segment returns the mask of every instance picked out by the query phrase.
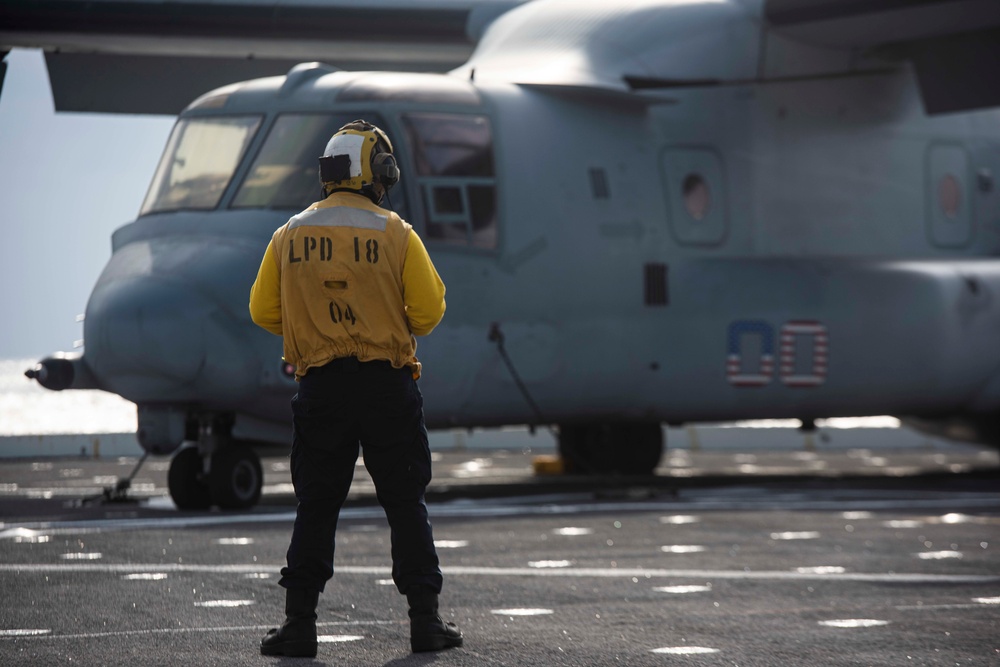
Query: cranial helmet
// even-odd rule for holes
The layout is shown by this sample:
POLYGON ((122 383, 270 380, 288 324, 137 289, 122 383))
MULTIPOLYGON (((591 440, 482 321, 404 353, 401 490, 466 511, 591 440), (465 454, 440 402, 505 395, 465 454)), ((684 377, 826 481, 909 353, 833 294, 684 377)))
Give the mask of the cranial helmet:
POLYGON ((327 193, 344 190, 360 192, 377 204, 381 201, 383 195, 399 181, 400 173, 393 153, 392 145, 386 134, 379 128, 363 120, 356 120, 345 125, 331 137, 319 162, 319 177, 327 193))

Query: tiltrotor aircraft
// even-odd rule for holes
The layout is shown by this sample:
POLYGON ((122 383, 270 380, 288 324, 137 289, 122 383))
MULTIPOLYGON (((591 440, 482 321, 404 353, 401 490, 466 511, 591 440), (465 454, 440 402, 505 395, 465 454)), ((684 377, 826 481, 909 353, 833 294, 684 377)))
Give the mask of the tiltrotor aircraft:
MULTIPOLYGON (((281 341, 250 323, 248 293, 271 232, 318 197, 317 158, 330 135, 348 120, 365 118, 389 132, 403 174, 389 205, 415 225, 448 287, 444 323, 418 345, 430 428, 558 425, 559 450, 575 471, 650 473, 663 451, 662 423, 793 417, 811 425, 817 418, 886 414, 993 446, 1000 443, 1000 3, 989 0, 539 0, 490 4, 487 18, 466 2, 461 41, 472 49, 468 59, 446 73, 338 70, 336 50, 312 31, 291 58, 330 46, 330 64, 302 62, 281 75, 239 82, 200 95, 181 112, 136 221, 116 230, 111 255, 85 310, 83 353, 44 359, 30 374, 49 389, 103 388, 138 404, 138 441, 148 453, 177 453, 170 469, 170 493, 181 508, 254 504, 262 487, 254 443, 289 443, 292 372, 281 360, 281 341)), ((404 60, 449 44, 446 35, 424 37, 418 16, 454 17, 456 9, 417 8, 383 26, 388 7, 349 11, 357 31, 342 26, 331 43, 349 52, 352 37, 372 59, 391 48, 404 60)), ((296 34, 288 4, 269 2, 270 14, 248 10, 266 3, 175 3, 192 20, 210 10, 234 19, 195 23, 188 37, 266 43, 268 20, 284 20, 282 37, 296 34)), ((24 43, 33 26, 29 10, 0 31, 3 44, 24 43)), ((140 41, 146 28, 112 13, 94 15, 140 41)), ((81 2, 97 12, 122 12, 132 3, 81 2)), ((358 261, 376 261, 359 229, 358 261)), ((36 46, 71 41, 66 32, 37 38, 36 46)), ((136 3, 154 25, 156 4, 136 3)), ((343 8, 327 7, 327 26, 343 8)))

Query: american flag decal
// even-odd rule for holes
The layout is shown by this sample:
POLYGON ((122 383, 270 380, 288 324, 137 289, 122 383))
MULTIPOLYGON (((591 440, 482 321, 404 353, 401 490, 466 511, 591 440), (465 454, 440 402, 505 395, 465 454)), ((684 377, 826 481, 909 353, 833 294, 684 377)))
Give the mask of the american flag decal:
POLYGON ((826 378, 828 361, 828 336, 826 327, 818 321, 790 321, 783 325, 780 332, 780 372, 783 383, 791 387, 815 387, 823 384, 826 378), (809 373, 796 372, 796 340, 807 336, 812 337, 813 343, 812 365, 809 373))
POLYGON ((727 344, 728 351, 727 360, 727 378, 731 385, 741 387, 749 387, 764 386, 770 382, 774 371, 774 336, 772 327, 764 321, 737 321, 730 324, 728 329, 727 344), (743 337, 747 335, 760 335, 761 353, 757 369, 744 369, 741 349, 743 337))

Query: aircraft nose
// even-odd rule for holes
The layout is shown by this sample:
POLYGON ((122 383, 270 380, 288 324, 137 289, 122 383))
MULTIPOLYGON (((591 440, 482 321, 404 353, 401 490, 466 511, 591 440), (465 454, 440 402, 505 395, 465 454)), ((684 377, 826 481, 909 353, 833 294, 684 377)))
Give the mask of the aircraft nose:
POLYGON ((96 286, 88 304, 84 327, 84 337, 88 362, 104 387, 135 401, 170 400, 182 388, 196 380, 205 362, 206 353, 204 328, 214 309, 208 301, 182 284, 173 284, 159 277, 145 276, 101 282, 96 286))

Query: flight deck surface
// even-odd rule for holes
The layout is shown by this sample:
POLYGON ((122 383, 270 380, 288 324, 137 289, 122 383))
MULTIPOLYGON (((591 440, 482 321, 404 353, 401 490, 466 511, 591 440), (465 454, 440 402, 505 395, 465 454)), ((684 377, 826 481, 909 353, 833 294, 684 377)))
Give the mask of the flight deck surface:
MULTIPOLYGON (((465 647, 434 655, 410 655, 405 604, 391 583, 388 528, 362 466, 339 525, 335 576, 319 600, 319 654, 311 664, 350 665, 977 665, 994 664, 1000 654, 995 631, 1000 617, 1000 477, 995 451, 957 447, 942 449, 879 449, 823 451, 667 452, 655 477, 639 479, 534 476, 531 452, 486 450, 438 452, 428 502, 445 579, 441 609, 465 631, 465 647)), ((137 459, 11 459, 0 464, 0 577, 7 601, 0 612, 0 664, 291 664, 257 654, 259 638, 282 619, 283 593, 276 584, 295 511, 285 457, 265 457, 265 492, 262 504, 250 512, 177 512, 165 491, 166 461, 148 460, 132 482, 136 503, 79 502, 131 472, 137 459)))

